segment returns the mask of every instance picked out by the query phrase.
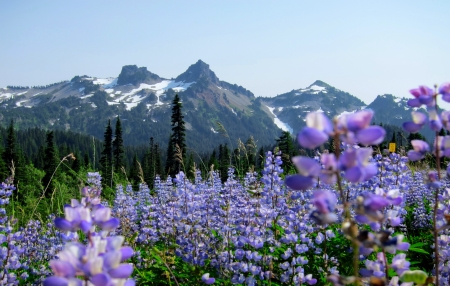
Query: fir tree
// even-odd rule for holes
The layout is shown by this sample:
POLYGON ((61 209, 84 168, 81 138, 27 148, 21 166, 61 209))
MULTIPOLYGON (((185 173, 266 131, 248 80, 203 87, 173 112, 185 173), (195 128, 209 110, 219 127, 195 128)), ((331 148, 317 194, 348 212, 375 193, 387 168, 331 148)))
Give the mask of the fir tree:
POLYGON ((261 147, 258 152, 257 164, 258 168, 258 172, 264 169, 265 161, 265 154, 264 149, 265 148, 261 147))
POLYGON ((283 163, 283 169, 287 171, 289 171, 289 169, 293 167, 292 163, 291 162, 292 157, 296 155, 296 151, 292 137, 290 133, 286 131, 283 131, 281 136, 275 141, 277 141, 277 145, 282 155, 281 155, 283 163))
MULTIPOLYGON (((157 165, 159 158, 159 154, 157 154, 157 144, 154 143, 154 139, 152 136, 150 139, 150 143, 149 148, 146 153, 144 157, 143 163, 144 181, 146 182, 150 189, 152 189, 157 172, 157 165)), ((160 160, 159 163, 160 165, 160 160)))
POLYGON ((257 146, 255 141, 254 140, 253 136, 252 135, 246 142, 245 144, 247 157, 246 163, 246 167, 245 171, 248 171, 253 168, 253 170, 256 164, 256 154, 257 146))
POLYGON ((90 162, 89 155, 86 151, 86 153, 84 153, 83 164, 84 162, 84 166, 87 170, 90 166, 90 162))
POLYGON ((219 162, 220 166, 219 167, 219 171, 222 182, 225 182, 228 178, 228 169, 230 166, 230 151, 228 148, 227 144, 223 145, 221 144, 219 147, 219 162))
POLYGON ((50 197, 54 188, 53 178, 55 173, 56 176, 56 170, 58 163, 58 157, 56 149, 54 142, 54 138, 53 131, 47 133, 44 164, 44 169, 45 175, 43 179, 43 185, 47 188, 45 195, 48 197, 50 197))
POLYGON ((8 169, 11 169, 12 165, 16 166, 18 162, 16 146, 16 138, 14 128, 14 123, 12 119, 7 129, 7 134, 6 145, 5 149, 3 153, 3 158, 5 162, 8 169))
MULTIPOLYGON (((6 162, 2 159, 0 159, 0 179, 3 183, 5 181, 6 177, 7 177, 9 172, 8 171, 6 162)), ((3 148, 2 139, 0 136, 0 156, 2 156, 4 152, 3 148)))
POLYGON ((120 118, 118 117, 116 122, 115 131, 115 137, 113 142, 112 143, 113 147, 113 151, 114 169, 117 172, 121 172, 119 171, 124 165, 123 161, 124 155, 124 150, 122 134, 122 130, 120 118))
POLYGON ((99 161, 101 166, 102 180, 103 185, 106 186, 112 187, 112 175, 113 169, 112 136, 112 131, 111 127, 110 120, 108 120, 108 124, 105 131, 104 135, 104 139, 103 150, 101 153, 100 161, 99 161))
POLYGON ((186 154, 185 133, 185 123, 183 119, 184 117, 182 113, 182 104, 177 93, 172 103, 172 114, 171 119, 172 133, 169 141, 168 154, 167 160, 170 164, 166 168, 167 172, 170 168, 169 174, 172 176, 181 171, 183 162, 185 158, 186 154), (172 151, 169 154, 169 149, 172 151))
POLYGON ((81 158, 79 153, 77 152, 79 151, 75 151, 74 157, 75 155, 75 160, 73 162, 72 166, 73 172, 74 170, 77 174, 80 171, 82 164, 81 160, 83 159, 81 158))
MULTIPOLYGON (((161 152, 159 146, 159 144, 155 144, 153 158, 154 156, 155 164, 155 178, 157 174, 158 175, 160 176, 163 175, 163 171, 161 159, 161 152)), ((153 188, 154 182, 152 180, 151 185, 153 188)))
POLYGON ((141 182, 141 176, 142 178, 141 171, 141 167, 136 154, 134 154, 134 155, 130 171, 129 178, 135 191, 139 189, 139 185, 141 182))
POLYGON ((215 151, 214 149, 208 161, 208 170, 207 170, 205 171, 209 171, 210 167, 213 166, 213 168, 217 170, 219 167, 219 163, 217 159, 216 149, 215 151))
POLYGON ((165 174, 169 175, 169 177, 172 173, 176 173, 174 170, 175 166, 175 162, 174 153, 175 150, 174 145, 172 141, 172 135, 169 140, 169 144, 168 144, 165 169, 165 174))

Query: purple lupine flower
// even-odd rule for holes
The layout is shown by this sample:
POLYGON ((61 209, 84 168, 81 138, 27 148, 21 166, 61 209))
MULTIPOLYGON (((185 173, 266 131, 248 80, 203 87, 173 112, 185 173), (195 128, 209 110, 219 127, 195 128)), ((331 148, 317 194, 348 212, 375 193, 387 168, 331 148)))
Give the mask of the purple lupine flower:
POLYGON ((449 111, 446 110, 441 113, 441 119, 443 126, 446 130, 450 130, 450 111, 449 111))
POLYGON ((320 178, 324 183, 329 184, 333 184, 336 182, 337 178, 336 171, 337 173, 338 163, 334 154, 332 153, 325 153, 321 155, 321 162, 323 165, 323 169, 321 173, 320 174, 320 178))
POLYGON ((310 112, 306 117, 306 127, 298 134, 297 139, 300 145, 306 148, 312 149, 316 148, 326 142, 333 129, 332 125, 328 118, 321 112, 310 112))
POLYGON ((402 253, 403 254, 398 254, 393 257, 391 266, 394 271, 400 276, 401 276, 403 272, 409 270, 410 262, 406 260, 406 254, 402 253))
POLYGON ((383 140, 385 136, 386 132, 382 127, 378 126, 370 126, 371 121, 373 116, 373 111, 369 110, 364 110, 351 114, 347 114, 339 117, 338 122, 338 130, 341 135, 341 140, 349 144, 353 144, 360 143, 367 146, 380 144, 383 140))
POLYGON ((345 171, 344 177, 351 182, 360 182, 368 180, 372 177, 377 174, 378 170, 376 165, 374 163, 370 163, 369 160, 371 157, 373 150, 370 148, 360 148, 358 149, 349 149, 344 152, 339 159, 339 165, 341 170, 345 171))
POLYGON ((427 107, 427 110, 429 115, 429 119, 430 129, 437 132, 441 130, 442 128, 442 124, 441 119, 439 115, 434 107, 427 107))
POLYGON ((435 105, 434 96, 434 90, 426 86, 419 86, 419 88, 411 89, 410 92, 415 98, 408 101, 408 105, 412 107, 419 107, 423 104, 429 106, 433 106, 435 105))
POLYGON ((415 133, 419 131, 423 126, 425 123, 427 119, 426 115, 423 113, 417 111, 413 111, 412 113, 411 111, 412 118, 412 122, 404 122, 402 126, 404 130, 411 133, 415 133))
POLYGON ((285 184, 289 187, 294 190, 305 190, 313 186, 316 178, 320 173, 320 165, 313 159, 307 157, 297 156, 292 158, 292 162, 293 162, 297 169, 299 174, 295 175, 288 176, 285 180, 285 184))
POLYGON ((427 152, 429 152, 430 149, 428 143, 424 142, 426 141, 418 140, 412 140, 411 143, 413 150, 408 151, 408 158, 412 161, 416 161, 422 159, 423 159, 427 152))
POLYGON ((328 191, 320 190, 316 190, 313 195, 312 203, 314 204, 316 208, 310 215, 311 219, 313 219, 316 223, 320 225, 332 223, 337 220, 337 216, 333 212, 337 203, 337 199, 335 194, 328 191))
POLYGON ((442 95, 442 99, 447 102, 450 102, 450 82, 446 82, 448 83, 443 83, 439 88, 438 92, 442 95))

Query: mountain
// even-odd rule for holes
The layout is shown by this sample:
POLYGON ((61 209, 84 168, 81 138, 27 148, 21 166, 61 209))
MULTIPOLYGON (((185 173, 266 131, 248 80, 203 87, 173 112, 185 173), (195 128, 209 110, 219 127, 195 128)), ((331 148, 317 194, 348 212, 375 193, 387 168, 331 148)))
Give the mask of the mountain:
POLYGON ((298 89, 282 94, 272 98, 260 98, 261 104, 266 107, 271 116, 273 116, 276 123, 281 129, 295 133, 295 130, 300 130, 305 124, 305 115, 312 111, 322 111, 330 118, 343 114, 357 111, 365 108, 366 104, 357 98, 348 93, 335 88, 319 80, 318 80, 306 88, 298 89))
POLYGON ((391 95, 379 95, 369 106, 356 97, 319 80, 304 88, 297 89, 272 97, 257 97, 250 91, 241 86, 220 80, 205 62, 199 60, 175 78, 165 79, 143 67, 132 65, 125 65, 117 77, 99 78, 85 75, 73 77, 70 81, 64 81, 44 86, 25 87, 21 86, 9 86, 0 90, 0 124, 5 126, 13 119, 19 129, 35 127, 47 129, 61 129, 90 134, 101 139, 108 121, 121 117, 125 143, 129 145, 139 145, 148 144, 150 136, 164 148, 167 144, 171 131, 170 121, 172 100, 177 92, 182 100, 187 132, 186 135, 187 145, 199 153, 212 150, 222 143, 236 148, 238 139, 244 142, 252 135, 259 146, 272 145, 284 130, 296 134, 305 124, 305 115, 311 111, 323 111, 329 118, 367 108, 375 111, 374 122, 400 126, 403 121, 409 120, 412 109, 406 105, 406 99, 397 98, 391 95))
POLYGON ((105 128, 109 119, 114 121, 117 116, 121 117, 125 143, 131 145, 148 144, 150 137, 154 137, 156 142, 164 147, 167 143, 171 130, 170 122, 171 112, 171 102, 177 92, 182 100, 187 132, 186 135, 187 145, 198 152, 209 151, 221 144, 227 144, 236 147, 238 138, 244 142, 252 135, 260 146, 271 144, 279 137, 280 131, 269 116, 264 112, 254 94, 241 86, 220 80, 205 62, 199 60, 174 79, 165 79, 149 71, 144 67, 129 65, 123 67, 118 77, 102 78, 86 76, 76 76, 70 80, 44 86, 25 87, 11 86, 0 90, 0 124, 7 125, 13 118, 18 128, 40 127, 41 128, 70 130, 90 134, 102 139, 105 128))

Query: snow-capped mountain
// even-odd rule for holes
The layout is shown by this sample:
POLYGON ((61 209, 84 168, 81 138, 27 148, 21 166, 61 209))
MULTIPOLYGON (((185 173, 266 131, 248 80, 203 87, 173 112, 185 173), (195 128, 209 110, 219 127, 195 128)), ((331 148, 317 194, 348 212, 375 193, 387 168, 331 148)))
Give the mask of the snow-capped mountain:
POLYGON ((296 89, 271 98, 256 97, 253 93, 243 87, 220 80, 207 64, 200 60, 172 80, 163 78, 145 68, 132 65, 124 66, 117 77, 101 78, 86 76, 76 76, 70 80, 44 86, 27 87, 11 86, 0 90, 0 123, 5 125, 13 118, 18 128, 37 127, 51 129, 57 128, 86 133, 102 138, 108 120, 120 116, 124 129, 124 136, 127 144, 146 144, 151 136, 157 139, 163 147, 170 136, 171 103, 176 93, 180 95, 186 122, 188 146, 194 146, 197 151, 209 150, 221 144, 234 144, 238 138, 244 141, 252 135, 258 142, 259 146, 271 144, 280 136, 282 130, 296 134, 305 124, 305 115, 311 111, 322 111, 330 118, 368 108, 375 111, 374 122, 398 125, 410 118, 411 109, 406 104, 406 99, 397 98, 391 95, 379 95, 369 106, 352 95, 318 80, 305 88, 296 89), (226 133, 218 128, 218 121, 225 129, 226 133))
POLYGON ((75 131, 89 133, 101 139, 108 120, 120 116, 124 129, 124 138, 128 144, 146 144, 151 136, 164 146, 169 137, 171 130, 170 124, 171 104, 175 94, 179 94, 182 101, 186 124, 188 146, 195 146, 198 151, 208 150, 230 141, 219 132, 218 121, 225 129, 226 134, 234 145, 239 137, 243 141, 252 136, 262 145, 271 144, 280 132, 270 117, 255 104, 256 98, 251 92, 240 86, 220 80, 205 62, 200 60, 174 79, 165 79, 149 71, 144 67, 139 68, 133 65, 125 66, 117 77, 101 78, 86 76, 76 76, 69 81, 65 81, 45 86, 27 87, 10 86, 0 90, 0 123, 6 124, 13 118, 19 128, 33 127, 69 129, 75 131))
POLYGON ((347 113, 351 113, 365 108, 366 104, 357 98, 345 92, 335 88, 321 81, 318 80, 306 88, 296 89, 272 98, 260 98, 262 105, 266 107, 273 118, 275 124, 283 130, 293 133, 305 125, 305 118, 306 114, 312 111, 324 112, 330 118, 347 113))

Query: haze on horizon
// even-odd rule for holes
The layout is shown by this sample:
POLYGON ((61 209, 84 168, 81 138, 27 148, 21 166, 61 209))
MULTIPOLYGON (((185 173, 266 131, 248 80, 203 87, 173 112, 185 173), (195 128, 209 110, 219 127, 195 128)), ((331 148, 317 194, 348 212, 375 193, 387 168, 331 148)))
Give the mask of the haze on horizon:
POLYGON ((145 67, 164 78, 176 77, 199 59, 207 63, 220 79, 243 86, 258 96, 272 96, 307 86, 318 79, 352 94, 369 103, 379 94, 389 93, 402 97, 409 97, 408 90, 422 84, 431 86, 450 80, 450 38, 448 34, 450 2, 443 0, 430 2, 420 1, 382 1, 372 2, 348 1, 128 1, 74 1, 0 1, 0 33, 2 40, 0 47, 0 87, 11 85, 43 85, 70 79, 77 74, 101 77, 118 76, 123 65, 134 64, 145 67))

